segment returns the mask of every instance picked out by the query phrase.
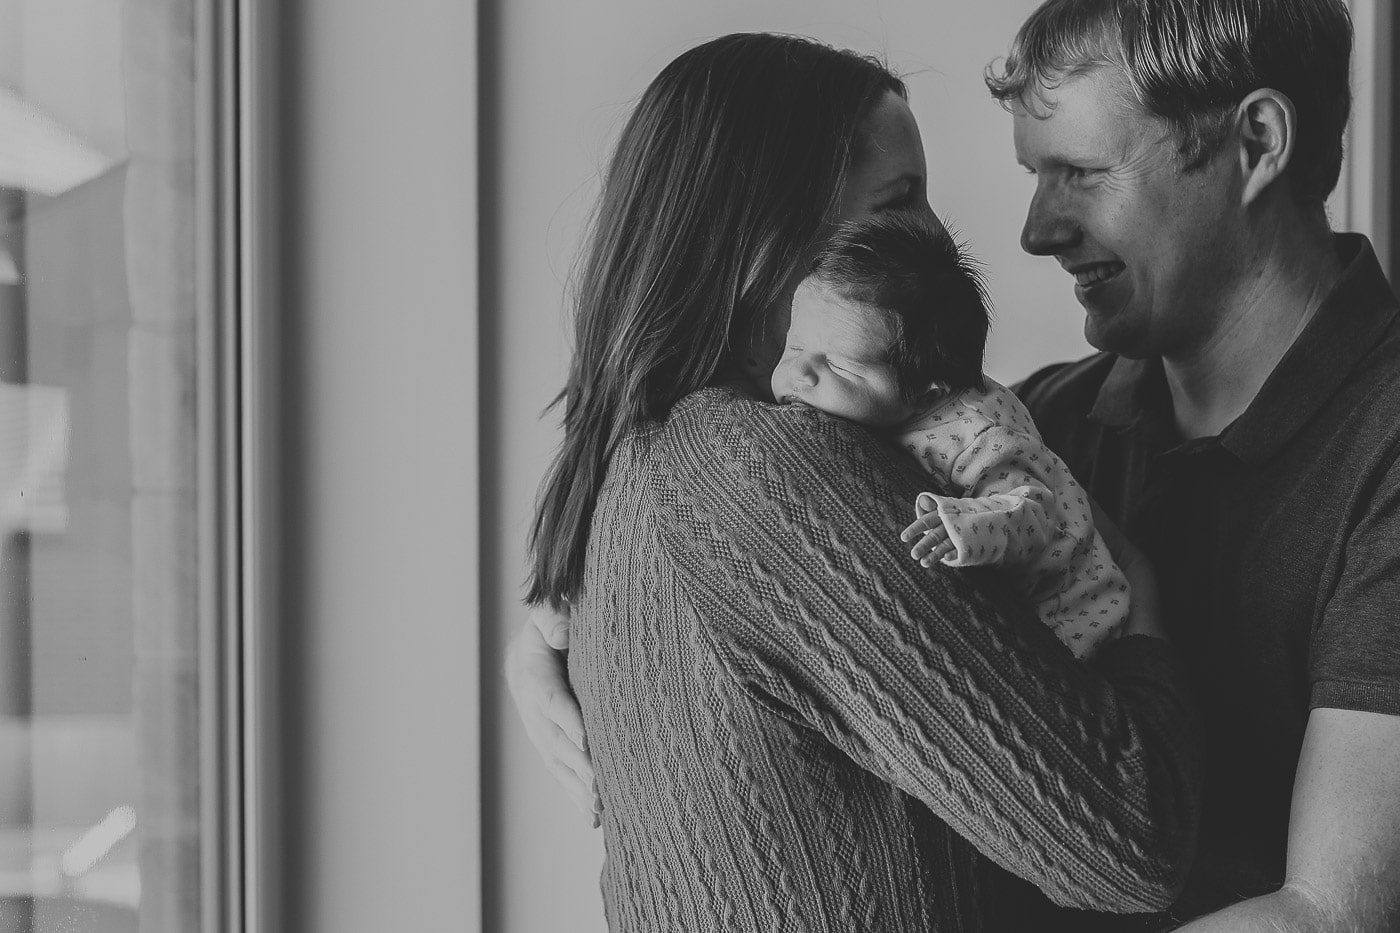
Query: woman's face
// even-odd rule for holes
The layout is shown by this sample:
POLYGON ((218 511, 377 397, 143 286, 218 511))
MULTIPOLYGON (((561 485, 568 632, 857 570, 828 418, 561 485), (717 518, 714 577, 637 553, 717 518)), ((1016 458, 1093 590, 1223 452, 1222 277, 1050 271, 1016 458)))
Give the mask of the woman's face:
POLYGON ((925 156, 917 124, 907 102, 892 91, 873 107, 863 122, 855 157, 848 173, 846 187, 838 209, 837 222, 862 219, 887 210, 919 211, 938 222, 928 202, 925 156))
MULTIPOLYGON (((861 219, 888 210, 916 211, 934 223, 940 223, 928 203, 925 156, 917 125, 907 103, 895 93, 891 92, 873 106, 862 123, 858 149, 848 173, 846 186, 838 208, 836 222, 861 219)), ((757 390, 767 396, 772 372, 782 354, 789 321, 791 294, 805 272, 810 257, 793 278, 792 287, 783 301, 763 316, 763 330, 754 334, 743 368, 757 390)))

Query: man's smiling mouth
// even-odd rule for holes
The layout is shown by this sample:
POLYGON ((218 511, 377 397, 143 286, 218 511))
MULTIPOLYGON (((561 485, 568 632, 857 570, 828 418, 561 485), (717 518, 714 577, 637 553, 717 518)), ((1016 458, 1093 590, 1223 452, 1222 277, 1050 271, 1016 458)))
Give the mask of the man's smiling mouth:
POLYGON ((1086 264, 1067 269, 1074 276, 1078 287, 1087 289, 1104 282, 1115 277, 1126 268, 1123 263, 1116 261, 1086 264))

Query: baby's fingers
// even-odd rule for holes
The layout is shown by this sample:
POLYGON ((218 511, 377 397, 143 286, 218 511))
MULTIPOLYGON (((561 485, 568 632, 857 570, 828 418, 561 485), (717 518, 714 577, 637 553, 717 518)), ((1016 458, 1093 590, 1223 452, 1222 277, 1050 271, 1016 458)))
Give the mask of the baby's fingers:
POLYGON ((929 513, 922 516, 904 530, 901 534, 901 541, 908 542, 920 538, 933 529, 942 529, 943 525, 940 516, 935 513, 929 513))
POLYGON ((928 530, 913 547, 910 555, 917 560, 921 560, 930 554, 937 548, 948 541, 948 533, 945 527, 941 523, 936 527, 928 530))
POLYGON ((934 547, 930 553, 920 559, 920 564, 925 567, 931 567, 956 551, 956 547, 953 542, 946 539, 934 547))

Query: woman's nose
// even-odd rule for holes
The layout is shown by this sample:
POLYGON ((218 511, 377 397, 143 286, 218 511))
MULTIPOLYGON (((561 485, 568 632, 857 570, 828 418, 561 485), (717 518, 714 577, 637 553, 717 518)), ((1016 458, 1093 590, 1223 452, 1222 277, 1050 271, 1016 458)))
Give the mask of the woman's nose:
POLYGON ((804 360, 797 363, 794 368, 793 380, 796 385, 808 387, 817 385, 817 376, 815 368, 810 362, 804 360))

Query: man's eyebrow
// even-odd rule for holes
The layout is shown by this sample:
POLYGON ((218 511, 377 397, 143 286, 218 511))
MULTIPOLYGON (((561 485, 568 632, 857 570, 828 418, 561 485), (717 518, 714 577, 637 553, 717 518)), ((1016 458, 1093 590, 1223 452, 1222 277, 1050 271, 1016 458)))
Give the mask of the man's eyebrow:
MULTIPOLYGON (((1098 163, 1100 160, 1090 153, 1058 153, 1045 156, 1037 160, 1039 165, 1052 169, 1062 169, 1068 167, 1076 167, 1098 163)), ((1018 157, 1016 161, 1020 167, 1036 172, 1036 166, 1024 159, 1018 157)))

